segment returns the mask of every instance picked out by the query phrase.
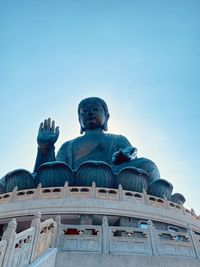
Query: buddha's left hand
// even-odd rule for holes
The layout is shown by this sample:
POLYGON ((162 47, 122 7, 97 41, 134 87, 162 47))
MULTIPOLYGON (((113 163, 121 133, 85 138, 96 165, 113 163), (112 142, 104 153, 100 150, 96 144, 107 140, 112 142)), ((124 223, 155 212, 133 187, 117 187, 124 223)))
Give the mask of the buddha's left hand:
POLYGON ((124 149, 119 149, 121 150, 117 151, 113 154, 112 161, 115 164, 119 164, 130 161, 131 160, 135 158, 136 158, 137 154, 137 149, 134 147, 128 147, 124 149))

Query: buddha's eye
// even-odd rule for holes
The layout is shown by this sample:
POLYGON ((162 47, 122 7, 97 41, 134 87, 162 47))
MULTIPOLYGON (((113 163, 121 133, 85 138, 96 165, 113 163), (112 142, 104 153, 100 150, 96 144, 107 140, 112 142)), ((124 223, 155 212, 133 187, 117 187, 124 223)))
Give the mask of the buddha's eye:
POLYGON ((81 112, 81 113, 85 113, 88 112, 88 109, 84 108, 86 109, 82 109, 81 112))

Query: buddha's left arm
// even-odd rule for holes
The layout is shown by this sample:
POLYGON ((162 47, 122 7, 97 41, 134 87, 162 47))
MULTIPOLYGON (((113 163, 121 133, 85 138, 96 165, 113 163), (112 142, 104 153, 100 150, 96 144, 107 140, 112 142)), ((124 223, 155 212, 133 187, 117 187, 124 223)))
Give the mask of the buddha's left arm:
POLYGON ((119 136, 118 144, 118 148, 117 151, 113 154, 112 158, 112 162, 115 164, 119 164, 130 161, 131 160, 136 157, 137 149, 131 145, 127 138, 123 136, 119 136))

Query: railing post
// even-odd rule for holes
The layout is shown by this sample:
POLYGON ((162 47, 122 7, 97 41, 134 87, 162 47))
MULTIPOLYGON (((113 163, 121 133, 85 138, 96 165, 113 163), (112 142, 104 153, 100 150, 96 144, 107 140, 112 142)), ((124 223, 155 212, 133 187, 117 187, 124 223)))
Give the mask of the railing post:
POLYGON ((159 246, 158 242, 158 238, 156 230, 154 224, 153 226, 153 222, 150 220, 148 220, 147 225, 148 223, 148 228, 149 232, 150 240, 152 251, 152 255, 159 255, 159 253, 158 246, 159 246))
POLYGON ((14 202, 16 198, 18 188, 19 187, 15 186, 10 196, 9 201, 10 202, 14 202))
POLYGON ((164 202, 167 209, 169 209, 169 202, 166 196, 164 194, 164 202))
POLYGON ((7 246, 3 263, 2 267, 5 267, 12 266, 13 257, 14 249, 15 239, 17 234, 16 233, 17 224, 15 219, 12 219, 8 224, 7 228, 4 232, 2 238, 2 240, 6 240, 7 242, 7 246))
POLYGON ((148 195, 145 189, 143 189, 143 194, 144 204, 148 204, 147 205, 149 204, 149 200, 148 195))
POLYGON ((118 185, 119 196, 119 200, 124 200, 124 198, 123 189, 121 184, 118 185))
POLYGON ((53 247, 57 247, 57 249, 60 241, 60 230, 61 220, 61 216, 59 215, 57 215, 55 219, 56 225, 56 232, 54 242, 53 247))
POLYGON ((40 182, 35 190, 33 197, 33 199, 40 199, 41 197, 42 189, 42 185, 40 182))
POLYGON ((63 188, 63 193, 62 197, 65 199, 69 196, 70 192, 69 189, 68 182, 66 181, 63 188))
POLYGON ((35 233, 33 245, 31 258, 30 262, 33 262, 37 256, 38 243, 39 241, 40 234, 41 218, 41 214, 39 210, 35 215, 34 218, 31 223, 31 227, 34 227, 35 229, 35 233))
POLYGON ((93 180, 91 190, 91 195, 92 199, 95 199, 96 197, 96 184, 93 180))
POLYGON ((102 252, 105 253, 109 253, 109 231, 108 220, 106 216, 104 216, 102 222, 102 252))
POLYGON ((192 244, 194 248, 195 254, 197 259, 200 259, 200 246, 198 244, 195 234, 190 226, 189 224, 187 229, 189 234, 191 238, 192 244))

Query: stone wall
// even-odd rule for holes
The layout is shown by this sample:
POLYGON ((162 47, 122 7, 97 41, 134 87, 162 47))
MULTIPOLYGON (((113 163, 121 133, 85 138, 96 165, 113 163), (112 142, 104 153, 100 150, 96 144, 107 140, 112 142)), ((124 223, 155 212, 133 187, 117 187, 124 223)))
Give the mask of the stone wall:
POLYGON ((93 266, 94 267, 98 266, 99 267, 109 267, 113 266, 118 267, 131 267, 135 266, 140 267, 195 267, 200 267, 200 261, 196 259, 190 259, 182 257, 159 256, 139 255, 123 255, 109 254, 87 253, 89 254, 83 253, 67 253, 61 251, 57 253, 56 262, 56 267, 76 267, 80 266, 89 267, 93 266))

